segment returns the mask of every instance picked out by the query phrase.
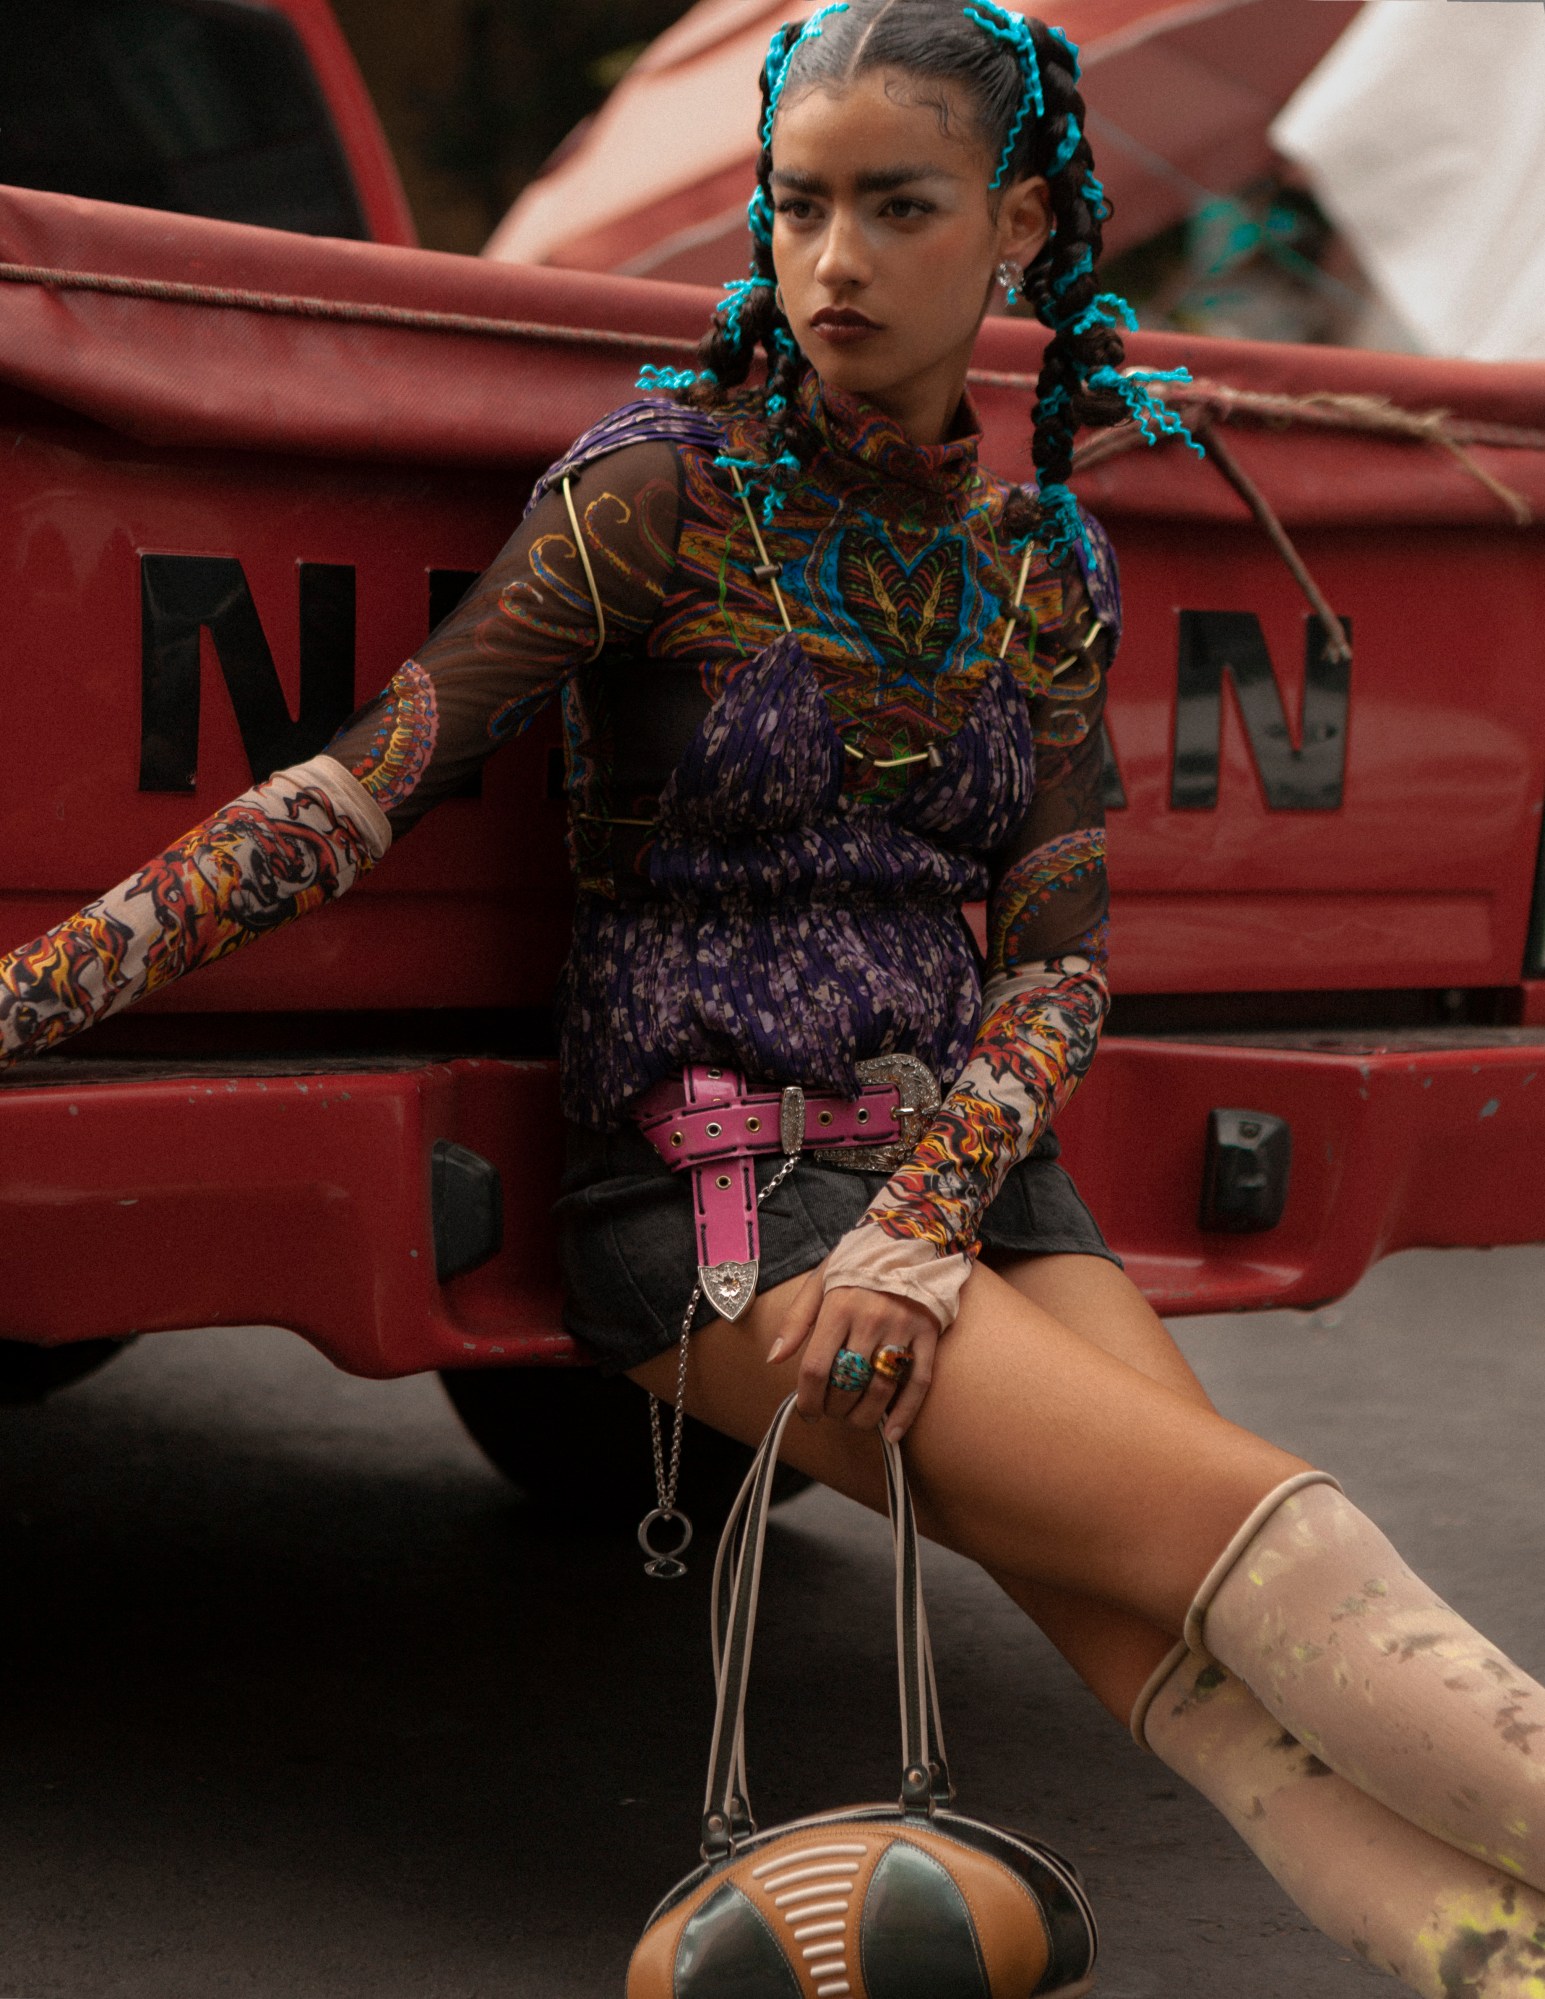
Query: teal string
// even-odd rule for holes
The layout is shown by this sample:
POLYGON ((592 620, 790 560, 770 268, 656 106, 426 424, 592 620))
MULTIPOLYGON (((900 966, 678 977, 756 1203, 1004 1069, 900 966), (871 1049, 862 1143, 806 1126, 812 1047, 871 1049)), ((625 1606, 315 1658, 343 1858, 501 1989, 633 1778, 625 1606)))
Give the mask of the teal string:
POLYGON ((774 288, 774 280, 768 277, 753 275, 745 279, 728 281, 725 287, 725 296, 721 299, 719 309, 724 312, 729 336, 737 346, 742 342, 741 314, 746 298, 754 290, 774 288))
POLYGON ((1185 367, 1168 370, 1133 369, 1123 373, 1109 367, 1102 367, 1089 375, 1090 388, 1115 393, 1124 403, 1147 443, 1154 445, 1165 435, 1179 438, 1200 457, 1206 456, 1203 446, 1196 441, 1179 415, 1151 393, 1150 384, 1162 382, 1190 382, 1193 378, 1185 367))
POLYGON ((753 238, 764 247, 770 249, 773 241, 773 210, 767 189, 759 185, 748 203, 748 222, 753 238))
POLYGON ((1083 550, 1087 561, 1093 563, 1093 553, 1082 511, 1072 490, 1064 482, 1050 482, 1040 485, 1038 496, 1041 508, 1040 533, 1048 559, 1055 564, 1065 560, 1075 547, 1083 550))
POLYGON ((1060 173, 1071 161, 1083 137, 1082 129, 1077 118, 1070 114, 1066 134, 1047 168, 1048 176, 1060 173))
POLYGON ((1045 116, 1044 93, 1038 57, 1032 33, 1025 17, 1005 10, 993 0, 975 0, 963 8, 964 17, 1013 50, 1022 70, 1023 88, 1016 116, 1009 130, 994 178, 989 185, 989 191, 994 191, 1006 182, 1023 129, 1033 108, 1038 118, 1045 116))
POLYGON ((1062 47, 1070 62, 1073 80, 1075 84, 1081 79, 1080 53, 1079 46, 1073 42, 1062 28, 1055 26, 1048 26, 1047 34, 1062 47))
MULTIPOLYGON (((1054 300, 1058 298, 1081 278, 1093 274, 1094 264, 1091 249, 1086 244, 1079 251, 1072 264, 1049 288, 1049 296, 1054 300)), ((1056 325, 1054 318, 1050 323, 1056 325)))
POLYGON ((776 31, 770 46, 766 66, 769 83, 769 98, 761 134, 763 146, 770 145, 773 125, 794 58, 803 44, 821 36, 826 21, 834 15, 849 11, 848 0, 833 0, 808 21, 798 36, 789 41, 786 29, 776 31))
POLYGON ((635 385, 638 390, 646 392, 683 391, 694 386, 698 378, 695 372, 651 365, 645 365, 641 370, 635 385))
POLYGON ((1113 328, 1120 322, 1129 331, 1139 331, 1138 317, 1128 301, 1117 293, 1099 294, 1087 308, 1066 326, 1066 330, 1077 337, 1100 325, 1113 328))

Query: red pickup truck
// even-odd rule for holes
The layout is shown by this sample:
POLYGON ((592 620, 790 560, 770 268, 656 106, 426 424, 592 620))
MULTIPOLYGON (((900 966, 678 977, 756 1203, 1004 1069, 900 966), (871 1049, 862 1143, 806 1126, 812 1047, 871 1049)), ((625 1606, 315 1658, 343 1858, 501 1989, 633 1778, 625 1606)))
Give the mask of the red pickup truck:
MULTIPOLYGON (((1216 470, 1168 450, 1109 459, 1080 480, 1121 556, 1129 632, 1112 682, 1108 767, 1117 1003, 1104 1051, 1061 1126, 1069 1164, 1136 1281, 1169 1313, 1317 1303, 1342 1294, 1379 1255, 1404 1247, 1545 1240, 1545 903, 1539 869, 1545 778, 1545 532, 1545 370, 1149 336, 1133 342, 1135 360, 1191 370, 1274 420, 1228 431, 1353 640, 1344 662, 1258 524, 1216 470), (1457 451, 1376 420, 1387 405, 1448 413, 1457 451)), ((652 362, 688 352, 711 303, 703 293, 0 188, 0 441, 7 473, 0 550, 0 673, 12 762, 0 804, 0 946, 27 940, 269 770, 307 756, 409 654, 506 538, 536 474, 652 362)), ((478 795, 448 803, 351 897, 46 1059, 0 1075, 0 1373, 16 1394, 66 1378, 134 1334, 215 1323, 289 1325, 348 1371, 380 1377, 436 1368, 494 1458, 536 1492, 596 1495, 645 1470, 637 1415, 581 1369, 559 1323, 549 1212, 559 1149, 549 1005, 568 922, 553 732, 539 728, 494 761, 478 795), (616 1409, 628 1457, 608 1452, 601 1407, 616 1409)), ((1002 320, 983 331, 975 387, 994 463, 1022 476, 1037 331, 1002 320)))

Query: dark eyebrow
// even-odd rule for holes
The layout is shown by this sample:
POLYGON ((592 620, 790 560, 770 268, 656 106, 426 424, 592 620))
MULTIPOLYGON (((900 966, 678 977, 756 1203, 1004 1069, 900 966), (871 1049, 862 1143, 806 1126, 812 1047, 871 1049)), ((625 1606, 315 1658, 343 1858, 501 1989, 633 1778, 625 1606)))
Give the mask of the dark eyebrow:
MULTIPOLYGON (((958 176, 941 167, 925 164, 907 165, 859 174, 855 180, 855 190, 861 194, 890 193, 904 186, 930 180, 956 180, 958 176)), ((789 190, 814 196, 829 196, 830 188, 821 177, 796 170, 775 168, 770 176, 774 183, 789 190)))

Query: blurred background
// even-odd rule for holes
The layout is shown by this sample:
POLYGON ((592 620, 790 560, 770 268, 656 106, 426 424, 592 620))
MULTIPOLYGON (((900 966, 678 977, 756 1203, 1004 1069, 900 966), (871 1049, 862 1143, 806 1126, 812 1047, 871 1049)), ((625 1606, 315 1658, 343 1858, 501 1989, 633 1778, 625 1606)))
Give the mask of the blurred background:
POLYGON ((586 122, 654 39, 689 10, 690 0, 334 0, 334 8, 386 129, 423 243, 430 248, 477 253, 520 193, 586 122))
MULTIPOLYGON (((1516 358, 1545 351, 1545 10, 1510 0, 1149 0, 1063 0, 1055 16, 1082 46, 1091 140, 1117 212, 1107 235, 1107 274, 1151 326, 1240 337, 1516 358)), ((425 242, 498 256, 710 283, 739 271, 749 188, 757 61, 774 26, 803 11, 786 0, 565 0, 339 0, 339 14, 385 120, 425 242)))
MULTIPOLYGON (((772 29, 811 10, 793 0, 215 0, 0 0, 8 57, 0 72, 0 181, 300 229, 571 268, 713 284, 744 270, 761 63, 772 29)), ((1154 329, 1501 359, 1545 357, 1545 7, 1513 0, 1059 0, 1054 16, 1082 48, 1089 133, 1116 213, 1106 232, 1106 275, 1154 329)))

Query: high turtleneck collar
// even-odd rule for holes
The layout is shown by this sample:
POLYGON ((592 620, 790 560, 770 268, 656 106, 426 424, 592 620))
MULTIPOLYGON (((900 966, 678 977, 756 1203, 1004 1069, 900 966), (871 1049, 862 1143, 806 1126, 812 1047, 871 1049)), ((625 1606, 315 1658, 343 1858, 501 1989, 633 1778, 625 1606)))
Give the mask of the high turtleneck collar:
POLYGON ((976 484, 979 473, 980 424, 969 397, 964 398, 956 418, 957 435, 940 444, 924 446, 910 440, 895 419, 860 398, 826 387, 812 369, 804 376, 797 393, 799 408, 826 448, 861 465, 877 477, 963 496, 976 484))

